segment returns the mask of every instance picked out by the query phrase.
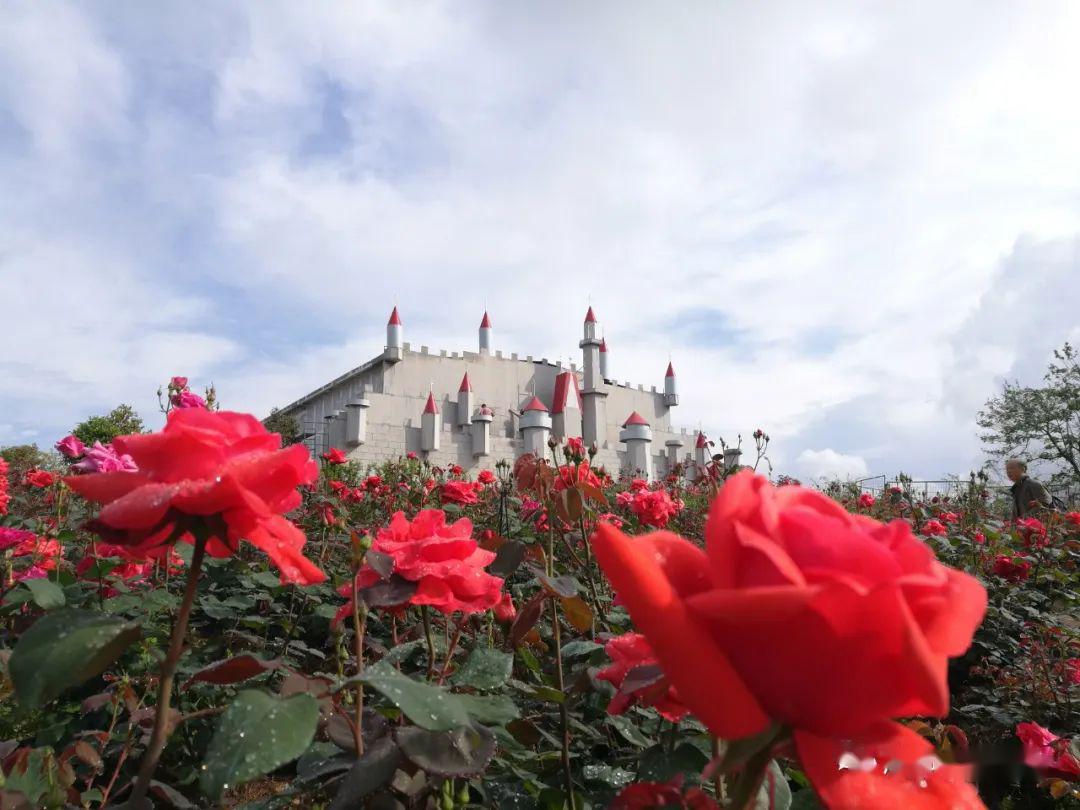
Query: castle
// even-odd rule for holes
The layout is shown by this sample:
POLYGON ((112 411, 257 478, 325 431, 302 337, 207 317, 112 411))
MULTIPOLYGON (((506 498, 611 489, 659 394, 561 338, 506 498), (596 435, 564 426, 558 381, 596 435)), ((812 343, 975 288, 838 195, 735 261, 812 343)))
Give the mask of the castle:
POLYGON ((479 327, 477 352, 432 353, 425 345, 416 350, 403 340, 403 323, 395 306, 386 328, 386 346, 381 354, 282 409, 297 420, 306 443, 315 454, 339 447, 351 459, 365 464, 396 458, 411 451, 439 466, 459 465, 466 470, 492 469, 500 459, 510 460, 527 453, 550 457, 548 440, 579 436, 598 449, 593 465, 653 480, 683 462, 691 477, 710 460, 710 444, 702 433, 673 429, 670 414, 679 401, 675 371, 669 361, 662 390, 615 382, 607 376, 607 346, 590 306, 583 325, 581 368, 492 350, 493 325, 486 311, 479 327), (681 451, 692 444, 693 455, 681 451))

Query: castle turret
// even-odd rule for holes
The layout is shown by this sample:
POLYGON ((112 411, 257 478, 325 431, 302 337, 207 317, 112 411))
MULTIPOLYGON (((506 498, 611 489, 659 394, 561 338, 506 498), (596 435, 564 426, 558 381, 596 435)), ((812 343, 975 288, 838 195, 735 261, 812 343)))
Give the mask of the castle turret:
POLYGON ((432 393, 429 394, 421 419, 421 450, 427 452, 440 450, 441 425, 441 415, 432 393))
POLYGON ((366 442, 366 412, 371 403, 361 392, 359 396, 347 403, 346 409, 345 432, 345 442, 350 448, 366 442))
POLYGON ((548 450, 547 444, 552 426, 552 421, 548 409, 538 397, 534 396, 524 407, 519 422, 519 428, 522 434, 523 452, 532 454, 541 459, 545 458, 548 450))
POLYGON ((394 362, 401 360, 403 348, 403 334, 402 323, 396 305, 393 309, 387 324, 387 333, 385 355, 385 359, 394 362))
POLYGON ((491 350, 492 326, 488 313, 485 310, 479 329, 479 350, 481 354, 488 354, 491 350))
POLYGON ((678 405, 678 399, 676 377, 672 363, 669 361, 665 377, 664 386, 664 403, 669 407, 678 405))
POLYGON ((606 342, 606 338, 602 337, 601 339, 599 351, 600 355, 600 378, 606 381, 611 379, 608 368, 608 351, 606 342))
POLYGON ((672 473, 675 469, 679 462, 679 451, 684 445, 683 441, 678 436, 665 440, 665 445, 667 456, 667 473, 672 473))
POLYGON ((458 407, 457 420, 459 426, 466 426, 471 424, 473 408, 473 392, 471 383, 469 379, 468 372, 466 371, 459 386, 458 399, 458 407))
POLYGON ((600 366, 600 352, 601 340, 597 337, 598 325, 591 305, 585 317, 582 341, 578 344, 583 353, 583 387, 581 393, 583 402, 582 419, 582 438, 587 446, 595 442, 599 448, 606 443, 606 415, 604 403, 607 393, 602 389, 603 381, 600 366))
POLYGON ((471 416, 472 453, 474 457, 491 455, 490 425, 493 420, 493 412, 486 404, 482 404, 480 408, 471 416))
POLYGON ((576 374, 571 371, 566 371, 556 375, 551 413, 553 434, 561 440, 582 436, 581 397, 576 374))
POLYGON ((623 429, 620 433, 620 441, 626 445, 625 467, 632 475, 639 472, 648 480, 652 480, 653 474, 651 448, 652 432, 649 423, 638 412, 634 410, 623 424, 623 429))

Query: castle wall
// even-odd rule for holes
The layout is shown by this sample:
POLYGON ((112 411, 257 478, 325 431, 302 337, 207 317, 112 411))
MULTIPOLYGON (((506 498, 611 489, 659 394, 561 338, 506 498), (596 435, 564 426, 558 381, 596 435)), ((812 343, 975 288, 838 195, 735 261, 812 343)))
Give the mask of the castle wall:
MULTIPOLYGON (((371 404, 366 410, 366 440, 360 446, 344 447, 350 458, 363 462, 376 462, 420 450, 420 417, 430 390, 434 395, 442 416, 441 448, 426 455, 433 463, 443 466, 457 463, 467 470, 491 469, 500 458, 513 459, 522 452, 517 416, 510 411, 520 409, 534 394, 550 406, 553 400, 556 375, 568 370, 564 363, 511 355, 428 351, 427 346, 415 351, 405 342, 400 362, 388 363, 380 356, 343 376, 285 410, 297 416, 303 431, 314 434, 309 442, 314 452, 323 452, 340 432, 327 431, 326 415, 345 410, 348 402, 365 397, 371 404), (492 452, 489 456, 473 457, 471 433, 458 427, 457 394, 464 372, 468 371, 476 406, 485 403, 494 413, 491 430, 492 452)), ((651 423, 654 438, 650 450, 658 474, 668 469, 664 441, 679 436, 685 443, 680 459, 693 449, 693 432, 671 430, 670 409, 664 404, 662 390, 605 382, 606 443, 599 450, 595 463, 617 473, 622 467, 626 449, 618 440, 622 423, 632 411, 637 411, 651 423)), ((573 364, 569 368, 580 375, 578 368, 573 364)))

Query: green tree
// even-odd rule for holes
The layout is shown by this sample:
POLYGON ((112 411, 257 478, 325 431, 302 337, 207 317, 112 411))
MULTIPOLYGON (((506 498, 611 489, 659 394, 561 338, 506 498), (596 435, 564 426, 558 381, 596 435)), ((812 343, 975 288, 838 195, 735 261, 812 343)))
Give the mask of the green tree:
POLYGON ((1062 349, 1054 351, 1054 359, 1050 362, 1041 387, 1025 387, 1014 381, 1005 383, 1000 394, 988 400, 978 415, 978 423, 983 432, 980 437, 990 455, 999 458, 1017 457, 1049 463, 1053 470, 1052 480, 1056 483, 1080 482, 1080 354, 1067 342, 1062 349))
POLYGON ((142 420, 131 406, 126 404, 121 404, 104 416, 93 416, 80 423, 73 429, 72 433, 90 448, 96 440, 106 445, 118 436, 144 432, 145 430, 142 420))
POLYGON ((25 471, 42 465, 48 457, 34 444, 8 446, 0 449, 0 458, 8 462, 15 477, 20 477, 25 471))
POLYGON ((274 406, 269 416, 262 422, 267 430, 281 434, 283 446, 292 445, 301 439, 299 424, 295 416, 285 413, 274 406))

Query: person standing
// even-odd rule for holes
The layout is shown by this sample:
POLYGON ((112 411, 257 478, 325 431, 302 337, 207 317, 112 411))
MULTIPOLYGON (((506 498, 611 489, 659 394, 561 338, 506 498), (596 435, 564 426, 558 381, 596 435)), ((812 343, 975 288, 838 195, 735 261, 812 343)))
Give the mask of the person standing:
POLYGON ((1013 484, 1010 490, 1012 501, 1012 519, 1023 518, 1036 513, 1039 509, 1052 508, 1052 499, 1043 485, 1027 475, 1027 466, 1025 462, 1019 459, 1014 458, 1007 461, 1005 467, 1006 475, 1013 484))

